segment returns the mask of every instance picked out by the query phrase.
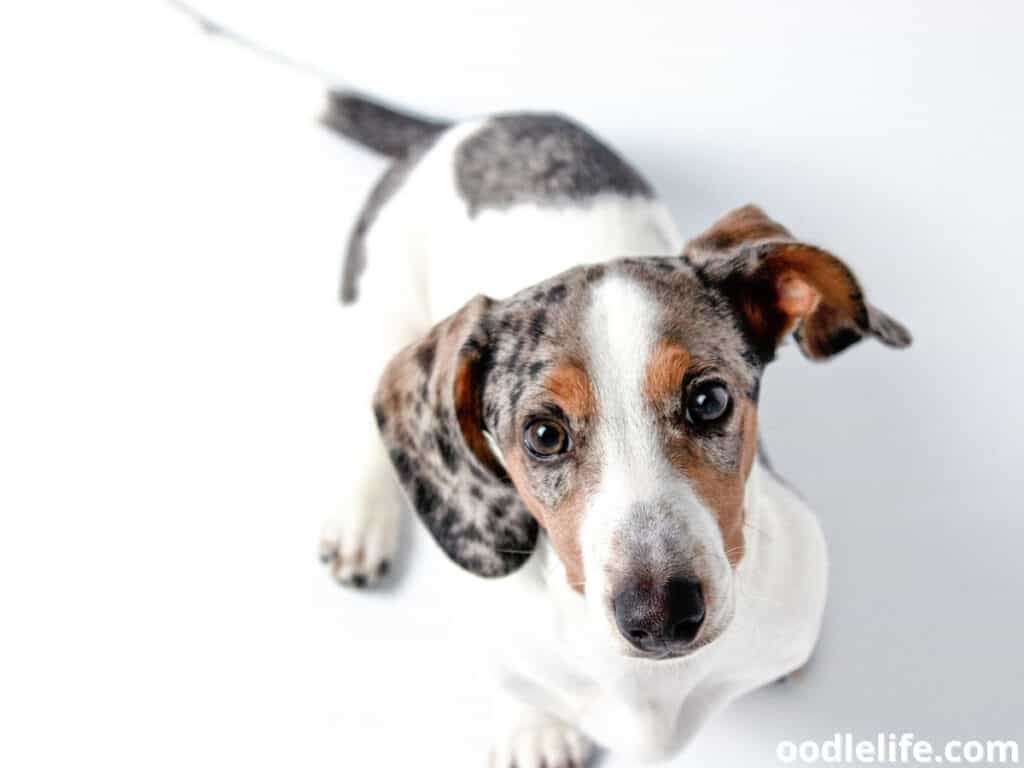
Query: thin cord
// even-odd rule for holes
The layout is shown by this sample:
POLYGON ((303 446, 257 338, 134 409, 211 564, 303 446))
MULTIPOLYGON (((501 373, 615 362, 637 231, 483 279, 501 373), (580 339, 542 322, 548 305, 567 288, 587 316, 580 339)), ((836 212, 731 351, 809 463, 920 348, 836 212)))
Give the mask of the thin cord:
POLYGON ((176 10, 192 19, 207 34, 222 38, 261 57, 268 59, 284 67, 295 70, 314 77, 318 80, 336 88, 342 85, 333 75, 307 62, 298 60, 274 49, 265 46, 221 24, 190 5, 180 0, 165 0, 176 10))

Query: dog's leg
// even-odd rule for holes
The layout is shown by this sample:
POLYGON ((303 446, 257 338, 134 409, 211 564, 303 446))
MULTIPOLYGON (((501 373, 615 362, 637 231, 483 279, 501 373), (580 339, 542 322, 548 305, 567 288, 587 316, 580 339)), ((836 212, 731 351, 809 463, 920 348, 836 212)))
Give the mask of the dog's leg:
POLYGON ((380 435, 372 405, 373 394, 386 362, 404 346, 423 335, 429 327, 422 292, 411 279, 412 268, 407 266, 401 271, 379 258, 369 265, 356 303, 346 309, 345 348, 342 352, 348 362, 345 371, 345 417, 340 425, 345 446, 345 459, 340 473, 344 495, 338 508, 323 525, 320 542, 320 557, 338 583, 356 587, 370 586, 380 581, 390 569, 397 547, 404 500, 380 435))
POLYGON ((593 743, 582 732, 562 721, 526 704, 508 699, 497 712, 501 719, 499 736, 495 741, 489 757, 489 768, 582 768, 594 751, 593 743))
POLYGON ((401 525, 402 496, 372 421, 370 409, 367 404, 363 409, 367 413, 352 411, 345 421, 347 429, 346 437, 358 451, 345 474, 345 495, 339 507, 323 524, 320 541, 320 558, 327 566, 331 575, 341 584, 357 587, 371 586, 383 579, 391 567, 398 544, 398 535, 401 525))

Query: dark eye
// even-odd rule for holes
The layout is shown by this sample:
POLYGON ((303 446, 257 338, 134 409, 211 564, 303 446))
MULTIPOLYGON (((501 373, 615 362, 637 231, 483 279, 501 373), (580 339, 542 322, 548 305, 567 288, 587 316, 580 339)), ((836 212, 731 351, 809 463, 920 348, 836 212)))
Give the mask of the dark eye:
POLYGON ((537 458, 544 459, 553 457, 567 451, 569 446, 569 438, 566 429, 558 422, 548 419, 538 419, 527 425, 523 439, 530 454, 537 458))
POLYGON ((730 396, 728 390, 724 384, 718 381, 705 381, 697 384, 690 389, 686 397, 686 418, 695 425, 708 425, 723 418, 730 408, 730 396))

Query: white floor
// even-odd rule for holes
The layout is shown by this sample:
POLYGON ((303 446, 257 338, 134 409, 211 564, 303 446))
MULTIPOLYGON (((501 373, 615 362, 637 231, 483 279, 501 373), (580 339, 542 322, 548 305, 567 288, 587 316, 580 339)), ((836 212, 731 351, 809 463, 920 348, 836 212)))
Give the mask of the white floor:
MULTIPOLYGON (((472 624, 447 586, 451 568, 416 526, 396 586, 379 594, 346 592, 330 583, 314 557, 319 518, 345 500, 346 431, 340 408, 352 370, 351 334, 335 298, 341 251, 352 217, 383 164, 315 126, 319 86, 204 36, 163 4, 11 11, 0 35, 5 108, 0 187, 0 366, 0 763, 7 765, 480 765, 489 700, 476 667, 472 624)), ((804 679, 755 694, 730 708, 673 766, 772 765, 778 740, 909 731, 932 740, 1024 738, 1018 691, 1022 673, 1022 455, 1021 190, 1024 124, 1020 5, 933 3, 786 4, 632 4, 586 15, 533 1, 467 14, 437 2, 412 11, 396 5, 220 2, 203 4, 218 17, 390 99, 449 116, 528 106, 561 108, 587 122, 638 164, 673 205, 684 233, 695 233, 730 208, 754 200, 796 232, 853 262, 874 300, 913 328, 917 345, 904 354, 865 344, 827 366, 811 365, 790 349, 765 381, 763 428, 775 463, 820 509, 834 558, 831 599, 821 651, 804 679)))

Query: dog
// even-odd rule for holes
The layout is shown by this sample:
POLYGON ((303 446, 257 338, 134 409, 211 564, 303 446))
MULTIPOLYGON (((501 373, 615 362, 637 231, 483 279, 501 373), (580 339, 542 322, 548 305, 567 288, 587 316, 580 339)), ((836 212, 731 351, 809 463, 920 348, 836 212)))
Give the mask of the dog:
POLYGON ((405 114, 354 92, 332 92, 323 122, 336 132, 392 160, 355 223, 347 251, 341 290, 378 381, 350 403, 353 436, 365 455, 351 505, 325 525, 320 554, 336 580, 360 588, 378 583, 394 556, 404 497, 449 559, 482 585, 473 616, 486 616, 500 639, 504 732, 489 757, 496 768, 581 765, 598 745, 644 760, 664 759, 684 748, 701 726, 736 697, 799 670, 815 649, 826 599, 827 553, 819 523, 803 499, 774 473, 759 446, 757 406, 761 380, 779 345, 791 335, 807 358, 825 361, 867 336, 898 348, 912 341, 904 326, 866 301, 853 272, 832 253, 801 241, 755 206, 740 207, 686 243, 644 176, 584 127, 557 114, 516 113, 452 123, 405 114))

